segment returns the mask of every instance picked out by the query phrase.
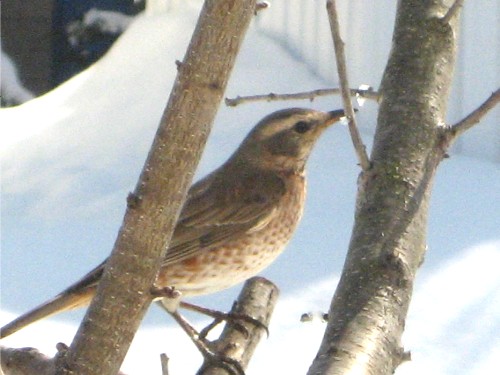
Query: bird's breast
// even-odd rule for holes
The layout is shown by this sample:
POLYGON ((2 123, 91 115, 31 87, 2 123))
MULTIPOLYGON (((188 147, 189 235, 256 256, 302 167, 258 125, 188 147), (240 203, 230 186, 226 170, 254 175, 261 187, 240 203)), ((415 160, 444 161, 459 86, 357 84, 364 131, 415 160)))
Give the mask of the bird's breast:
POLYGON ((213 293, 235 285, 257 274, 272 263, 284 249, 291 238, 302 216, 306 192, 305 178, 301 175, 287 176, 285 181, 286 187, 285 192, 268 218, 264 220, 239 238, 231 240, 213 250, 201 252, 196 256, 168 266, 161 274, 161 282, 175 287, 185 295, 197 295, 213 293))

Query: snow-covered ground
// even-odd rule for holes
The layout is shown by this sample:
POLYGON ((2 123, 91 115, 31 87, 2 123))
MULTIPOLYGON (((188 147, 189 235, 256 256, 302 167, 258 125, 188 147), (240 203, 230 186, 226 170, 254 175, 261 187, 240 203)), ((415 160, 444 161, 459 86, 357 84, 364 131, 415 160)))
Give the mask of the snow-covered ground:
MULTIPOLYGON (((182 58, 197 16, 197 10, 187 5, 169 14, 141 16, 125 33, 101 61, 55 90, 22 106, 0 110, 0 141, 2 157, 2 259, 1 270, 2 324, 60 291, 106 257, 111 249, 124 212, 127 192, 133 189, 145 158, 176 73, 175 60, 182 58)), ((412 351, 412 361, 399 368, 397 374, 493 374, 500 355, 500 231, 498 195, 500 176, 498 165, 453 155, 440 166, 433 194, 428 234, 429 251, 419 275, 404 337, 405 348, 412 351)), ((322 137, 309 162, 309 197, 304 219, 287 251, 263 274, 279 285, 282 295, 271 324, 269 339, 264 339, 251 363, 248 374, 268 374, 278 367, 281 373, 300 374, 306 371, 319 345, 324 327, 321 322, 299 323, 300 314, 310 311, 326 311, 340 272, 351 232, 358 167, 345 126, 335 126, 322 137)), ((305 65, 289 56, 279 45, 251 30, 247 36, 226 93, 227 97, 270 92, 295 92, 328 86, 312 75, 305 65)), ((133 343, 122 370, 130 374, 160 374, 159 352, 169 354, 171 374, 191 374, 202 363, 194 347, 170 319, 153 306, 133 343)), ((326 110, 340 108, 339 98, 324 98, 311 102, 261 103, 221 109, 198 172, 200 177, 225 160, 251 127, 262 117, 274 110, 292 106, 303 106, 326 110)), ((6 346, 33 346, 53 355, 57 341, 70 343, 82 313, 62 314, 40 322, 2 341, 6 346)), ((194 302, 223 310, 229 308, 239 290, 234 288, 216 295, 197 298, 194 302)), ((367 103, 360 113, 360 121, 375 124, 375 104, 367 103)), ((192 317, 201 326, 207 321, 192 317)))

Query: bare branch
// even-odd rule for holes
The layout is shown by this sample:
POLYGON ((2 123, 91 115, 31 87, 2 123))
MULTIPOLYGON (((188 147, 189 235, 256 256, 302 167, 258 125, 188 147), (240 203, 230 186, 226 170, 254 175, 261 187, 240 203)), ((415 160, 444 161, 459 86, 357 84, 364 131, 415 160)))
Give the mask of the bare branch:
POLYGON ((445 24, 449 23, 450 20, 457 14, 459 10, 463 5, 464 0, 455 0, 455 1, 448 10, 448 11, 445 15, 441 20, 442 23, 445 24))
POLYGON ((169 359, 169 357, 164 353, 163 352, 160 356, 161 365, 162 369, 162 375, 169 375, 168 365, 169 359))
MULTIPOLYGON (((1 346, 0 349, 0 374, 5 375, 53 375, 56 369, 57 353, 55 358, 50 358, 39 352, 37 349, 29 347, 21 348, 9 348, 1 346)), ((126 375, 119 371, 117 375, 126 375)))
POLYGON ((455 124, 450 127, 450 132, 453 138, 457 137, 474 126, 476 124, 491 110, 500 102, 500 89, 498 89, 485 101, 477 108, 464 118, 455 124))
POLYGON ((133 195, 129 198, 126 213, 111 255, 108 259, 95 296, 69 349, 56 373, 60 375, 79 374, 111 375, 117 373, 138 327, 152 300, 151 289, 168 247, 169 242, 181 208, 222 98, 240 46, 255 9, 256 0, 226 0, 222 1, 206 0, 200 14, 198 22, 177 77, 150 151, 133 195))
POLYGON ((442 27, 441 20, 428 16, 435 10, 435 1, 406 0, 398 2, 391 50, 380 86, 384 97, 380 104, 371 156, 373 165, 369 171, 364 173, 364 189, 358 189, 355 222, 343 271, 330 307, 327 327, 319 350, 309 370, 309 375, 358 373, 367 374, 393 374, 401 363, 410 357, 400 343, 412 294, 415 276, 426 252, 426 233, 432 184, 437 168, 443 157, 438 119, 444 117, 452 80, 457 48, 458 22, 450 22, 449 27, 442 27))
POLYGON ((1 347, 1 366, 2 374, 9 375, 32 375, 36 374, 43 375, 50 375, 54 373, 55 369, 54 360, 47 357, 34 348, 20 348, 18 349, 1 347))
MULTIPOLYGON (((312 101, 317 97, 340 94, 341 90, 340 88, 329 88, 327 89, 320 89, 311 91, 285 94, 277 94, 273 93, 249 96, 238 96, 235 98, 225 98, 225 105, 233 107, 244 103, 260 101, 265 101, 269 102, 274 101, 297 100, 302 100, 304 99, 312 101)), ((380 95, 371 87, 367 89, 350 89, 350 96, 360 97, 377 101, 380 95)))
MULTIPOLYGON (((277 287, 269 281, 261 277, 255 277, 248 280, 245 284, 232 309, 230 314, 237 316, 246 316, 251 317, 259 321, 263 325, 258 325, 245 320, 238 320, 236 323, 229 321, 226 325, 219 339, 214 342, 214 346, 215 352, 219 355, 236 361, 240 364, 242 368, 246 367, 259 341, 266 330, 261 327, 268 327, 271 316, 278 297, 279 291, 277 287)), ((203 375, 227 375, 229 374, 226 368, 218 367, 217 364, 205 362, 198 374, 203 375)))
POLYGON ((370 167, 370 162, 366 152, 366 148, 362 141, 361 137, 359 133, 354 114, 354 110, 352 105, 347 73, 346 61, 344 49, 344 43, 341 38, 339 29, 338 16, 335 4, 335 0, 327 0, 327 9, 334 46, 336 58, 337 67, 341 89, 342 98, 350 132, 352 141, 357 154, 359 163, 363 171, 367 171, 370 167))
POLYGON ((255 16, 259 11, 266 9, 270 7, 270 4, 268 2, 264 1, 265 2, 259 2, 256 4, 255 13, 254 12, 255 16))

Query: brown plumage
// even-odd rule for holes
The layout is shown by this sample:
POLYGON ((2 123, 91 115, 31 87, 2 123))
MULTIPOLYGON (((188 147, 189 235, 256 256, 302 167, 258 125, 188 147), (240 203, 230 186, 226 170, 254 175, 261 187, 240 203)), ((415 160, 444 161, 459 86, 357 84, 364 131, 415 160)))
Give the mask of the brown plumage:
MULTIPOLYGON (((213 293, 232 286, 258 273, 272 262, 282 251, 290 239, 302 215, 306 191, 304 168, 308 157, 316 141, 325 128, 345 115, 343 111, 323 112, 298 108, 291 108, 272 113, 258 123, 227 162, 191 187, 173 235, 171 243, 156 282, 158 287, 173 286, 185 296, 213 293)), ((44 317, 77 307, 87 305, 93 296, 104 267, 105 261, 80 280, 55 297, 3 327, 0 332, 2 338, 44 317)))

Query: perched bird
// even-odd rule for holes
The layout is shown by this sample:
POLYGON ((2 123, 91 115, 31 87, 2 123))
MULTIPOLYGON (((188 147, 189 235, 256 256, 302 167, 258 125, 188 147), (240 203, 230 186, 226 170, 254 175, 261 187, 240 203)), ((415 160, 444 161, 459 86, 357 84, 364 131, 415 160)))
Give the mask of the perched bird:
MULTIPOLYGON (((325 112, 299 108, 292 108, 275 112, 262 119, 248 135, 232 156, 220 167, 192 186, 189 191, 156 282, 157 287, 172 286, 184 296, 201 295, 217 292, 239 283, 257 274, 276 259, 290 239, 302 215, 306 193, 305 164, 315 143, 324 129, 344 116, 344 112, 340 110, 325 112)), ((67 310, 89 304, 94 294, 104 268, 105 261, 80 280, 56 296, 1 328, 1 338, 5 337, 42 318, 67 310)))

